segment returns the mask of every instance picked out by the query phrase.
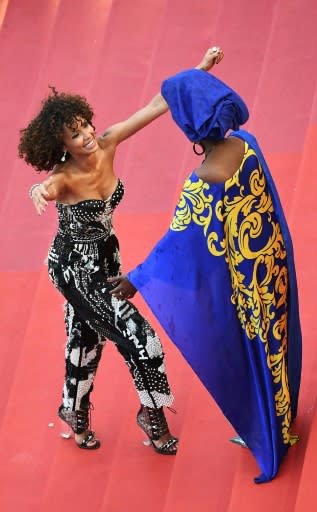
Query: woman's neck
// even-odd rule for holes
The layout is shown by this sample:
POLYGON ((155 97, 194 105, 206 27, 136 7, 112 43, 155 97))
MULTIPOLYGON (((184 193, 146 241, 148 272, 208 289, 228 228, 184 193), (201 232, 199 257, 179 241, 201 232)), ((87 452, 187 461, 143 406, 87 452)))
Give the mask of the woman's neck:
POLYGON ((220 145, 222 145, 225 139, 224 139, 217 141, 209 139, 203 141, 203 145, 205 156, 206 159, 210 153, 217 147, 220 145))
POLYGON ((73 168, 77 168, 79 172, 90 173, 97 170, 99 167, 104 155, 103 154, 102 150, 98 150, 98 151, 90 155, 71 155, 69 162, 73 168))

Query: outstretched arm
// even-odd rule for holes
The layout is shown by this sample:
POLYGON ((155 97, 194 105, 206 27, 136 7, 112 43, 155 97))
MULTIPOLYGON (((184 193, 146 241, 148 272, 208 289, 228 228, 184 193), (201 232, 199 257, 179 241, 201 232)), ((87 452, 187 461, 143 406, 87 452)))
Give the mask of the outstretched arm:
POLYGON ((65 188, 65 186, 62 174, 57 174, 51 176, 40 184, 36 184, 32 185, 29 191, 29 195, 33 202, 35 208, 38 214, 40 215, 45 211, 48 201, 52 201, 56 199, 61 196, 65 188))
MULTIPOLYGON (((144 107, 136 112, 126 120, 116 124, 108 128, 99 140, 100 144, 105 146, 110 143, 117 145, 150 123, 163 114, 168 111, 168 106, 162 95, 159 93, 144 107)), ((198 69, 209 71, 213 66, 221 61, 224 55, 222 49, 215 46, 207 50, 200 63, 195 67, 198 69)))

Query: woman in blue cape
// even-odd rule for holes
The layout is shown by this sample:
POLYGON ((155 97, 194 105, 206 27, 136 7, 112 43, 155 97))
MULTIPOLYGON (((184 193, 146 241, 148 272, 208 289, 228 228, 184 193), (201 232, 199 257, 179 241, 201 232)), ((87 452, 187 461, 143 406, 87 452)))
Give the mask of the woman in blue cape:
POLYGON ((275 476, 286 452, 298 439, 291 431, 291 424, 296 416, 301 370, 301 340, 296 279, 291 238, 275 186, 256 139, 250 134, 238 128, 248 120, 248 110, 242 99, 226 84, 205 71, 193 69, 178 74, 164 81, 161 92, 169 107, 174 120, 189 139, 200 147, 205 158, 201 166, 190 174, 185 182, 169 229, 144 262, 126 276, 112 279, 118 284, 112 293, 130 295, 138 289, 172 340, 189 363, 241 438, 254 455, 262 473, 254 480, 258 483, 270 481, 275 476))

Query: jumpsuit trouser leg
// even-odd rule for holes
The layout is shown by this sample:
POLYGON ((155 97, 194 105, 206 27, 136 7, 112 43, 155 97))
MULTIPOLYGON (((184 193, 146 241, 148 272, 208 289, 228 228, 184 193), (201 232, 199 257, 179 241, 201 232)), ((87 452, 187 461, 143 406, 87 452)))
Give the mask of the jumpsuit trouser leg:
MULTIPOLYGON (((148 323, 128 301, 120 301, 119 307, 117 307, 116 324, 121 327, 127 342, 123 345, 114 341, 115 345, 127 364, 142 405, 153 408, 171 405, 173 398, 167 380, 164 362, 164 356, 160 340, 155 332, 148 323)), ((89 408, 90 398, 96 373, 106 340, 91 326, 91 322, 83 320, 68 301, 65 306, 65 321, 67 337, 65 356, 66 373, 63 394, 63 407, 74 411, 89 408)))

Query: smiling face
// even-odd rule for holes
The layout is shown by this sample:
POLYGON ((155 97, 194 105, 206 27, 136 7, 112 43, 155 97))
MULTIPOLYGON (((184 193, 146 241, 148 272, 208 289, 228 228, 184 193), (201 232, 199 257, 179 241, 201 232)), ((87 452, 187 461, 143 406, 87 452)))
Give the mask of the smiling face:
POLYGON ((99 146, 95 136, 95 131, 94 127, 90 124, 81 116, 76 117, 71 125, 64 125, 63 132, 63 141, 65 149, 68 153, 75 157, 87 156, 94 153, 98 150, 99 146))

